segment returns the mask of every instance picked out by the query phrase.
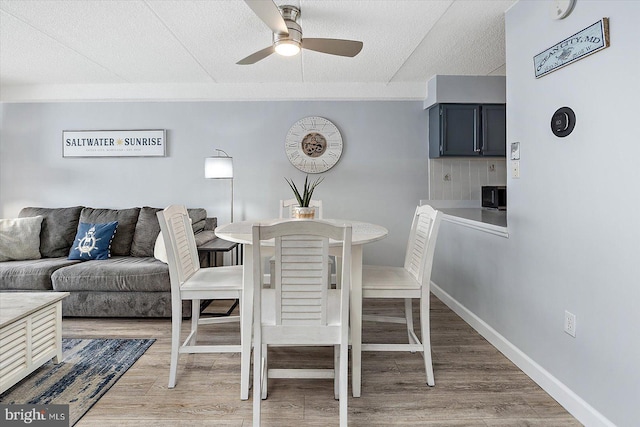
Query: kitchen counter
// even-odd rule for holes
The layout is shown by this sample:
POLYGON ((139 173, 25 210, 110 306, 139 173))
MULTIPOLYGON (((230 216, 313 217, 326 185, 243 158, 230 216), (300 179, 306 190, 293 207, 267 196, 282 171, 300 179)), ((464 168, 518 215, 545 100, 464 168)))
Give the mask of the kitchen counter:
POLYGON ((449 222, 486 232, 503 237, 508 237, 507 224, 507 215, 506 211, 490 210, 475 206, 478 202, 464 202, 432 200, 421 200, 420 204, 428 204, 443 212, 443 221, 449 222))
POLYGON ((506 211, 502 211, 479 208, 445 208, 440 210, 446 215, 468 220, 480 222, 501 227, 507 227, 507 222, 506 211))

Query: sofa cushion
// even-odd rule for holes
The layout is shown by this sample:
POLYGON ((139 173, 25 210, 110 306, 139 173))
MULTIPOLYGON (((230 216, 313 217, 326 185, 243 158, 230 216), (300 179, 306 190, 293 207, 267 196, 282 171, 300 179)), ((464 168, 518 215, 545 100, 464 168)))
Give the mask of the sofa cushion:
POLYGON ((30 217, 13 219, 0 219, 0 261, 41 259, 40 249, 40 235, 43 216, 30 217))
POLYGON ((75 237, 82 207, 77 205, 76 207, 60 208, 50 208, 28 207, 23 208, 19 214, 20 218, 27 217, 44 216, 40 234, 40 254, 44 258, 66 257, 68 254, 75 237))
POLYGON ((87 223, 106 223, 116 221, 118 222, 118 230, 112 242, 111 250, 111 254, 115 256, 126 256, 130 255, 132 242, 135 229, 139 214, 140 208, 120 209, 97 209, 84 207, 80 215, 80 221, 87 223))
POLYGON ((195 234, 196 247, 197 246, 198 247, 208 242, 217 238, 214 231, 212 230, 205 230, 195 234))
POLYGON ((154 256, 154 246, 157 238, 160 232, 160 228, 156 213, 163 209, 159 208, 145 207, 141 208, 135 230, 131 248, 131 256, 138 257, 150 257, 154 256))
MULTIPOLYGON (((62 300, 62 311, 64 317, 105 317, 112 318, 116 317, 161 318, 171 317, 171 292, 73 292, 62 300)), ((191 305, 189 300, 184 300, 183 305, 183 317, 188 317, 191 312, 191 305)))
POLYGON ((187 209, 190 218, 192 222, 192 226, 194 233, 198 233, 205 229, 206 221, 206 217, 207 213, 205 209, 199 208, 193 209, 187 209))
POLYGON ((110 251, 112 242, 117 230, 118 221, 108 223, 96 224, 80 222, 78 228, 75 241, 69 253, 68 259, 75 260, 105 260, 111 257, 110 251))
POLYGON ((155 243, 153 256, 158 260, 168 265, 168 257, 163 235, 160 232, 155 243))
MULTIPOLYGON (((168 260, 166 248, 163 236, 161 232, 157 237, 154 248, 153 255, 155 258, 164 263, 168 264, 168 260)), ((195 234, 196 247, 199 247, 205 243, 217 238, 213 230, 205 230, 195 234)), ((206 259, 206 254, 204 254, 204 258, 206 259)))
POLYGON ((75 264, 79 263, 79 261, 68 260, 65 256, 61 258, 44 258, 36 260, 22 261, 8 261, 0 263, 0 290, 40 291, 53 289, 51 278, 52 273, 58 269, 75 264))
MULTIPOLYGON (((140 211, 132 243, 131 252, 131 256, 152 257, 156 254, 154 251, 157 246, 157 240, 160 233, 160 227, 157 216, 157 212, 163 210, 162 208, 143 207, 140 211)), ((195 208, 187 210, 192 223, 192 228, 197 237, 204 230, 207 223, 206 210, 201 208, 195 208)), ((215 217, 212 222, 215 224, 215 217)))
POLYGON ((152 257, 113 257, 107 260, 95 261, 87 261, 55 271, 52 276, 53 289, 57 291, 68 291, 125 292, 130 291, 153 292, 170 292, 170 283, 168 266, 152 257))

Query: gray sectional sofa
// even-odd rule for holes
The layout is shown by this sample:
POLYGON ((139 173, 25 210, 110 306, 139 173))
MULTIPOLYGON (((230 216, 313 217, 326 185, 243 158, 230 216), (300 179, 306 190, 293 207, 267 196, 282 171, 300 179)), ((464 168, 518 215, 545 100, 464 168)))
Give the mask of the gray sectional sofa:
MULTIPOLYGON (((87 317, 171 317, 170 283, 168 265, 154 257, 154 249, 160 229, 156 214, 161 209, 148 207, 124 209, 96 209, 88 207, 77 206, 62 208, 48 208, 28 207, 21 210, 19 218, 43 216, 40 234, 40 259, 0 261, 0 291, 68 291, 71 295, 63 300, 63 315, 87 317), (79 261, 66 259, 75 239, 79 222, 99 224, 118 220, 116 233, 111 243, 111 258, 104 260, 79 261)), ((202 244, 215 238, 216 218, 207 218, 205 209, 189 209, 197 244, 202 244)), ((190 305, 184 304, 183 315, 188 316, 190 312, 190 305)))

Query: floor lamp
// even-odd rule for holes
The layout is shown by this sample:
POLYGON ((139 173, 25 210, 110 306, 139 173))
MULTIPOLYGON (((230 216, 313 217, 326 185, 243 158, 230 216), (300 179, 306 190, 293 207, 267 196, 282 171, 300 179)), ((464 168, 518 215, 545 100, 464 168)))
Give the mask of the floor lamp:
POLYGON ((231 183, 231 213, 230 222, 233 222, 233 160, 224 150, 216 149, 216 155, 214 156, 205 158, 205 167, 204 171, 206 179, 229 179, 231 183))
MULTIPOLYGON (((224 150, 216 149, 216 155, 214 156, 205 158, 205 163, 204 174, 206 179, 229 179, 231 184, 231 211, 230 222, 233 223, 233 206, 234 202, 233 197, 233 159, 224 150)), ((229 316, 238 304, 240 302, 236 300, 226 313, 222 313, 214 314, 214 316, 229 316)), ((230 257, 233 262, 233 255, 231 252, 230 257)))

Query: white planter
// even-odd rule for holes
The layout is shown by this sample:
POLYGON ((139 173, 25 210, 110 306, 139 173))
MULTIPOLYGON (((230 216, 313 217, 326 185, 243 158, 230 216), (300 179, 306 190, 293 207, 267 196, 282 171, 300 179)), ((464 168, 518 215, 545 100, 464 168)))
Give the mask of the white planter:
POLYGON ((293 208, 293 217, 299 219, 313 219, 315 216, 315 208, 311 207, 304 207, 296 206, 294 207, 293 208))

